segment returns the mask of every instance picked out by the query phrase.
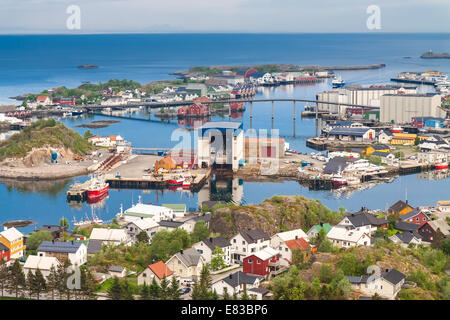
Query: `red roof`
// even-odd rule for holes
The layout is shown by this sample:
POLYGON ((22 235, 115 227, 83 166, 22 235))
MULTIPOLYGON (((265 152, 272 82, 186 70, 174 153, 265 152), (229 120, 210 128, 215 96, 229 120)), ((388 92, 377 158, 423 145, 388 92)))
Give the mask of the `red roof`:
POLYGON ((310 246, 308 242, 302 238, 297 239, 289 240, 285 242, 286 244, 291 250, 295 248, 302 250, 306 250, 310 249, 310 246))
POLYGON ((37 99, 37 101, 44 101, 49 97, 45 96, 38 96, 37 99))
POLYGON ((164 262, 160 261, 157 262, 148 266, 156 276, 160 279, 161 279, 165 276, 167 277, 173 274, 173 272, 168 268, 164 262))

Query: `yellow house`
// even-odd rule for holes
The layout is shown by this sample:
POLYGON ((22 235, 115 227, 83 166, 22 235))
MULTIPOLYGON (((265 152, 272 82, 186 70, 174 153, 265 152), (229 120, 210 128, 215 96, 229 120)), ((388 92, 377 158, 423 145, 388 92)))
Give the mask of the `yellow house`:
POLYGON ((17 259, 24 256, 24 251, 26 247, 23 243, 23 234, 13 227, 13 228, 6 229, 6 230, 0 233, 0 242, 10 249, 10 258, 13 259, 17 259))
POLYGON ((415 144, 415 140, 417 136, 417 134, 401 133, 395 133, 394 132, 393 137, 390 142, 390 144, 397 145, 405 145, 405 144, 409 145, 413 145, 415 144))
POLYGON ((390 147, 384 144, 381 144, 377 145, 371 145, 367 146, 365 150, 363 151, 366 155, 370 156, 372 153, 377 152, 385 153, 387 154, 391 152, 390 147))
POLYGON ((405 202, 400 200, 398 201, 388 209, 388 213, 390 214, 394 214, 403 215, 408 213, 412 211, 414 209, 408 203, 408 201, 405 202))

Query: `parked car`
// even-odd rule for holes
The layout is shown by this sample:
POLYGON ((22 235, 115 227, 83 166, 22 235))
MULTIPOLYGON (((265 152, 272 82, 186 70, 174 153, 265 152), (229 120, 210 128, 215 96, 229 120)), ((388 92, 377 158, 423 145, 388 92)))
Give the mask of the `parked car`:
POLYGON ((190 287, 185 287, 187 288, 182 288, 180 291, 181 295, 183 295, 188 293, 192 290, 191 289, 190 287))

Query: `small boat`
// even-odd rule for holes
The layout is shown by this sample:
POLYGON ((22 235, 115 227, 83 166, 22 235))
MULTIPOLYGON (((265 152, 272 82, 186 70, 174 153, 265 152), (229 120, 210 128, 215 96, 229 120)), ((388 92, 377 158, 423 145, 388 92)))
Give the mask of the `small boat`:
POLYGON ((182 185, 183 188, 185 189, 189 189, 191 187, 191 183, 189 181, 185 180, 182 185))
POLYGON ((393 133, 403 133, 403 128, 398 126, 396 127, 394 127, 390 129, 390 132, 393 133))
POLYGON ((182 178, 173 178, 175 179, 170 179, 168 180, 169 186, 182 186, 185 180, 182 178))
POLYGON ((102 178, 98 177, 95 177, 91 179, 91 184, 87 187, 86 192, 88 199, 96 199, 101 197, 108 192, 109 186, 109 184, 105 182, 102 178))
POLYGON ((338 187, 342 186, 347 185, 347 181, 344 177, 343 179, 342 175, 339 173, 332 175, 332 182, 334 187, 338 187))
POLYGON ((437 170, 441 170, 448 169, 448 163, 444 161, 440 161, 442 162, 437 162, 435 165, 435 169, 437 170))
POLYGON ((345 81, 340 77, 336 78, 336 76, 332 81, 332 87, 335 88, 340 88, 344 86, 345 85, 345 81))
POLYGON ((356 185, 360 185, 361 183, 361 179, 356 177, 349 177, 347 178, 346 179, 347 185, 352 186, 356 185))

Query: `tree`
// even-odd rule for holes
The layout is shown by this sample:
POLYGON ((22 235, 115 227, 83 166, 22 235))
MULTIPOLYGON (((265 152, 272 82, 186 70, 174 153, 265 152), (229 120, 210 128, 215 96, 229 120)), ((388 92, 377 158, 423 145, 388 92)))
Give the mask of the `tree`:
POLYGON ((141 231, 136 237, 136 239, 140 242, 148 244, 150 239, 146 231, 141 231))
POLYGON ((210 267, 211 265, 212 270, 220 270, 226 267, 226 264, 224 260, 224 254, 223 250, 219 247, 217 245, 213 252, 213 256, 211 260, 210 267))
POLYGON ((161 289, 157 282, 156 281, 154 277, 152 281, 152 282, 149 287, 149 297, 152 299, 157 299, 160 297, 160 293, 161 289))
POLYGON ((245 283, 244 286, 243 292, 241 296, 241 300, 249 300, 249 297, 247 291, 245 283))
POLYGON ((160 298, 163 300, 167 300, 169 297, 169 283, 165 276, 164 276, 160 283, 160 298))
POLYGON ((15 261, 12 266, 10 274, 10 279, 9 283, 10 285, 10 289, 15 293, 17 299, 19 295, 19 293, 26 285, 26 279, 21 266, 18 260, 15 260, 15 261))
POLYGON ((437 230, 434 235, 431 243, 431 247, 437 249, 442 249, 443 245, 443 242, 445 237, 443 233, 438 229, 437 230))
POLYGON ((213 293, 211 290, 212 281, 209 269, 209 264, 205 264, 201 270, 200 279, 194 283, 193 291, 191 296, 193 300, 209 300, 213 297, 213 293))
POLYGON ((144 281, 144 284, 141 289, 140 294, 140 300, 150 300, 149 288, 144 281))
POLYGON ((31 298, 32 294, 36 294, 38 300, 39 300, 41 292, 45 292, 47 289, 46 281, 38 267, 34 274, 30 271, 31 272, 28 272, 27 280, 27 284, 29 291, 30 296, 31 298))
POLYGON ((4 260, 2 260, 4 259, 0 260, 0 281, 1 295, 3 298, 4 294, 4 291, 7 286, 9 278, 9 271, 4 260))
POLYGON ((321 269, 320 267, 320 272, 319 276, 320 282, 324 283, 328 283, 327 284, 331 282, 333 277, 333 271, 331 266, 327 264, 322 264, 321 269))
POLYGON ((346 212, 346 208, 342 206, 341 205, 338 209, 341 214, 344 214, 346 212))
POLYGON ((127 280, 123 280, 120 284, 120 281, 119 283, 121 287, 121 300, 134 300, 132 289, 127 280))
POLYGON ((169 289, 168 288, 169 296, 170 300, 179 300, 181 295, 179 284, 179 283, 175 277, 172 277, 172 278, 169 289))
POLYGON ((192 242, 194 243, 207 239, 210 233, 209 228, 205 221, 201 220, 197 222, 196 221, 193 232, 191 236, 192 242))
POLYGON ((122 296, 122 287, 118 278, 114 276, 111 287, 107 290, 108 294, 108 297, 112 300, 121 300, 122 296))
POLYGON ((61 218, 59 222, 59 226, 65 227, 67 228, 69 227, 69 223, 67 219, 63 217, 64 218, 61 218))
POLYGON ((48 276, 47 279, 47 287, 49 291, 51 291, 52 296, 52 300, 54 300, 54 294, 55 292, 58 288, 59 283, 58 280, 58 274, 56 268, 52 265, 48 276))
POLYGON ((299 268, 301 268, 304 262, 305 258, 305 254, 300 249, 296 248, 295 247, 292 251, 292 264, 299 268))
POLYGON ((96 297, 95 291, 96 287, 95 283, 94 278, 90 270, 86 268, 80 268, 80 283, 82 296, 89 300, 95 300, 97 296, 96 297))
POLYGON ((93 135, 89 129, 85 131, 84 134, 84 139, 86 139, 92 136, 93 135))
POLYGON ((228 291, 226 287, 224 287, 222 297, 223 300, 231 300, 230 295, 229 297, 228 291))
POLYGON ((43 240, 44 241, 50 241, 53 239, 52 234, 48 231, 39 231, 31 233, 27 240, 27 249, 30 250, 35 250, 39 247, 43 240))

